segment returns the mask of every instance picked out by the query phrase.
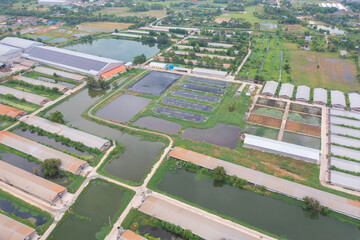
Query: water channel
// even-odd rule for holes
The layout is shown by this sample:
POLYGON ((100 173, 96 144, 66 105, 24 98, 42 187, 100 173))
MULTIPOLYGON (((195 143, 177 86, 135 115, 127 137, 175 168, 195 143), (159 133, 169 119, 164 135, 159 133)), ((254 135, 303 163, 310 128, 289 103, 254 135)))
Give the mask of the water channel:
POLYGON ((197 174, 181 169, 174 174, 168 171, 161 182, 158 186, 159 189, 206 208, 237 219, 253 226, 292 240, 316 239, 317 240, 336 240, 343 239, 360 240, 360 229, 354 225, 342 222, 335 218, 325 217, 319 214, 317 219, 313 219, 309 217, 310 213, 303 210, 301 206, 288 203, 268 196, 264 196, 248 190, 241 190, 235 186, 214 184, 214 180, 206 178, 197 178, 197 174))

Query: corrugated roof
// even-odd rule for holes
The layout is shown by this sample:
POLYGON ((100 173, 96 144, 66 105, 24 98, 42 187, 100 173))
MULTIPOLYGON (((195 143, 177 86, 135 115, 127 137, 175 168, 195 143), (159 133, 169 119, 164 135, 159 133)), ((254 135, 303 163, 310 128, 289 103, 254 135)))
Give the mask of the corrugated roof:
POLYGON ((331 153, 337 156, 341 156, 350 158, 355 160, 360 161, 360 151, 359 151, 352 149, 338 146, 334 145, 332 145, 331 148, 331 153))
POLYGON ((0 239, 3 240, 23 240, 27 237, 34 234, 36 230, 30 227, 29 227, 24 224, 17 221, 2 214, 0 214, 0 239))
POLYGON ((97 148, 102 150, 110 145, 109 140, 104 139, 88 133, 72 128, 66 126, 61 124, 52 122, 46 119, 37 116, 33 116, 24 120, 25 123, 31 125, 38 127, 46 131, 67 137, 73 141, 80 142, 89 147, 93 148, 97 148))
POLYGON ((331 123, 330 128, 331 133, 338 134, 340 134, 355 137, 360 138, 360 130, 358 130, 350 128, 338 126, 332 124, 331 123))
POLYGON ((28 102, 33 103, 38 105, 42 105, 49 101, 49 99, 45 97, 22 91, 4 86, 1 85, 0 88, 0 94, 6 95, 7 94, 11 94, 18 99, 23 99, 23 98, 28 102))
POLYGON ((291 98, 293 94, 294 86, 293 84, 287 83, 283 83, 281 86, 281 88, 279 92, 279 96, 284 97, 291 98))
POLYGON ((360 120, 360 113, 359 113, 343 110, 331 108, 330 111, 330 115, 340 116, 344 117, 355 118, 360 120))
POLYGON ((57 198, 59 194, 65 192, 66 188, 50 181, 35 175, 2 161, 0 161, 0 180, 8 184, 20 189, 25 192, 35 196, 44 200, 51 203, 57 198))
POLYGON ((44 44, 42 43, 30 40, 14 37, 6 37, 0 41, 0 43, 4 44, 18 48, 23 49, 21 50, 26 50, 36 46, 40 46, 44 44))
POLYGON ((309 101, 310 99, 310 87, 303 85, 297 87, 296 99, 299 100, 309 101))
POLYGON ((265 84, 265 85, 262 92, 264 94, 271 95, 275 95, 278 85, 278 82, 272 81, 267 81, 265 84))
POLYGON ((320 103, 327 104, 327 90, 320 88, 315 88, 314 91, 313 101, 317 103, 320 103))
POLYGON ((147 239, 129 230, 127 230, 123 233, 122 233, 119 239, 120 240, 145 240, 147 239))
POLYGON ((330 123, 333 124, 344 125, 353 127, 360 128, 360 121, 358 120, 354 120, 340 117, 334 116, 330 116, 330 123))
POLYGON ((164 68, 164 70, 167 65, 166 63, 155 62, 152 62, 148 65, 151 67, 160 68, 164 68))
POLYGON ((61 164, 60 168, 66 171, 73 172, 71 173, 78 174, 82 167, 87 166, 87 162, 79 159, 72 156, 56 150, 41 144, 30 140, 15 134, 7 131, 0 132, 0 143, 17 150, 23 152, 36 158, 41 161, 52 158, 56 158, 61 160, 61 164))
POLYGON ((334 143, 349 147, 360 148, 360 140, 346 137, 340 136, 333 134, 330 135, 331 143, 334 143))
POLYGON ((113 69, 102 74, 101 75, 102 77, 106 79, 115 75, 125 70, 126 70, 126 66, 124 65, 120 65, 122 66, 119 66, 113 69))
POLYGON ((56 88, 60 91, 65 92, 69 90, 69 88, 70 87, 59 84, 52 83, 44 81, 34 79, 22 76, 18 76, 20 77, 14 77, 14 79, 20 80, 28 83, 34 85, 42 86, 47 87, 53 89, 51 88, 56 88))
POLYGON ((0 45, 0 57, 9 55, 10 54, 18 53, 21 54, 21 49, 10 46, 5 45, 1 44, 0 45))
POLYGON ((37 72, 49 75, 53 75, 55 74, 62 77, 73 80, 78 81, 84 81, 85 79, 85 77, 81 75, 76 74, 67 72, 54 69, 45 67, 37 67, 33 70, 36 72, 37 72))
POLYGON ((359 162, 351 161, 346 160, 335 157, 331 157, 331 166, 334 166, 340 169, 341 169, 353 172, 359 172, 360 174, 360 164, 359 162))
POLYGON ((345 173, 337 171, 331 170, 330 173, 330 177, 331 183, 345 187, 357 190, 360 190, 360 177, 358 176, 352 175, 345 173))
POLYGON ((350 108, 353 109, 360 109, 360 94, 356 93, 349 93, 348 96, 349 96, 350 108))
POLYGON ((339 91, 331 91, 331 102, 332 106, 346 107, 345 96, 343 92, 339 91))
POLYGON ((224 77, 227 76, 227 72, 223 71, 219 71, 210 69, 197 68, 193 68, 193 73, 196 74, 207 74, 220 76, 224 77))
POLYGON ((11 107, 6 105, 0 104, 0 115, 4 115, 9 116, 13 118, 15 118, 25 113, 24 111, 11 107))

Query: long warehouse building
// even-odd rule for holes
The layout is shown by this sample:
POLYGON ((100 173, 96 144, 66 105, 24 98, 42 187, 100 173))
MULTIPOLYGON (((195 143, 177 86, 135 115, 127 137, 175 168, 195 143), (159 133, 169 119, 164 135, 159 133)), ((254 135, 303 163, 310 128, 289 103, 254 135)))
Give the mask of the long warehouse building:
POLYGON ((20 117, 25 115, 27 113, 23 111, 6 105, 2 104, 0 104, 0 115, 5 115, 14 118, 20 118, 20 117))
POLYGON ((11 165, 3 161, 0 161, 0 181, 12 186, 25 192, 30 195, 34 196, 43 200, 51 204, 57 200, 68 190, 62 186, 40 177, 33 174, 11 165))
POLYGON ((5 95, 10 94, 14 96, 15 98, 20 99, 25 99, 25 101, 39 105, 43 105, 50 101, 50 99, 45 97, 22 91, 4 86, 0 85, 0 94, 5 95))
POLYGON ((63 71, 51 68, 38 66, 32 71, 48 75, 52 75, 50 76, 57 75, 64 78, 76 81, 83 82, 86 80, 86 77, 82 75, 77 74, 63 71))
POLYGON ((36 230, 7 216, 2 214, 0 214, 0 239, 3 240, 30 240, 34 238, 36 234, 36 230))
POLYGON ((110 141, 82 131, 72 128, 66 126, 61 124, 52 122, 48 120, 37 116, 33 116, 24 120, 26 124, 35 126, 40 128, 51 133, 54 133, 68 138, 74 141, 82 143, 86 146, 93 148, 96 148, 102 151, 106 150, 110 145, 110 141))
POLYGON ((17 80, 25 82, 29 84, 39 86, 43 86, 51 89, 56 88, 60 91, 64 93, 70 89, 68 86, 65 86, 60 84, 52 83, 35 79, 30 78, 28 77, 21 76, 17 77, 14 77, 15 80, 17 80))
POLYGON ((7 131, 0 132, 0 143, 17 150, 23 152, 36 158, 41 161, 45 161, 47 159, 51 159, 53 158, 61 160, 60 168, 66 171, 76 174, 80 174, 83 169, 88 166, 88 163, 85 161, 51 148, 36 142, 7 131))
POLYGON ((32 60, 37 61, 41 63, 60 68, 88 75, 99 77, 104 74, 125 64, 121 61, 95 56, 65 49, 48 46, 39 46, 29 49, 22 57, 32 60))

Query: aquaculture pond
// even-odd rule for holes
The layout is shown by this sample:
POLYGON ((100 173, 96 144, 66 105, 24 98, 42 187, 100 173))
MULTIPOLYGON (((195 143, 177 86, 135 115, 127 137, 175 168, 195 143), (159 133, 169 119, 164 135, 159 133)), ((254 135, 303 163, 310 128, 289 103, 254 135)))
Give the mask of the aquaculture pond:
POLYGON ((172 134, 177 133, 178 133, 181 128, 182 125, 181 124, 166 120, 150 116, 145 116, 147 117, 142 117, 140 118, 135 122, 134 123, 135 126, 139 126, 145 128, 152 129, 168 133, 172 134))
POLYGON ((324 240, 332 240, 345 239, 360 240, 360 229, 354 225, 342 222, 335 218, 325 217, 321 215, 314 215, 309 212, 303 210, 301 206, 289 203, 267 196, 256 193, 249 190, 241 190, 235 186, 216 184, 213 179, 205 178, 201 177, 196 174, 179 168, 175 173, 172 170, 167 172, 158 186, 158 189, 179 197, 185 200, 199 205, 205 208, 213 210, 220 214, 226 215, 239 220, 250 225, 267 231, 277 235, 286 237, 286 239, 299 240, 309 239, 324 240))
POLYGON ((134 57, 143 54, 148 58, 155 56, 159 52, 159 48, 156 45, 154 46, 145 45, 138 41, 127 40, 110 38, 104 39, 99 39, 84 43, 77 44, 65 47, 67 49, 89 54, 124 61, 133 61, 134 57))
POLYGON ((83 118, 81 117, 81 113, 107 92, 103 91, 93 91, 86 89, 72 97, 67 101, 56 107, 46 114, 57 110, 61 111, 64 116, 64 119, 74 126, 87 132, 92 133, 101 137, 106 137, 115 141, 118 141, 124 145, 126 149, 122 156, 116 161, 122 161, 121 165, 122 169, 120 171, 126 175, 117 174, 118 177, 125 179, 128 177, 132 178, 141 179, 147 172, 150 163, 152 164, 157 158, 153 155, 149 155, 149 150, 152 146, 153 153, 158 152, 162 149, 163 144, 154 144, 154 142, 148 141, 142 141, 141 137, 137 137, 114 129, 83 118), (137 159, 137 162, 132 162, 132 159, 137 159), (143 147, 136 147, 141 146, 143 147))
POLYGON ((109 222, 118 216, 118 212, 123 210, 130 199, 131 195, 130 191, 113 185, 106 182, 98 181, 91 181, 89 184, 77 200, 77 201, 71 208, 71 213, 66 213, 66 214, 54 231, 48 239, 71 240, 88 239, 86 240, 97 239, 102 239, 106 233, 104 227, 108 227, 107 230, 109 230, 109 222))

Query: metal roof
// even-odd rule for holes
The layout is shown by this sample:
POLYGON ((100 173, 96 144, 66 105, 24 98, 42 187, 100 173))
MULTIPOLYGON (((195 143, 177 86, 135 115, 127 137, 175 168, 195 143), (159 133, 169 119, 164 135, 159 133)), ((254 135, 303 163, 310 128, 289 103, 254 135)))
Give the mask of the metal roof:
POLYGON ((0 88, 0 94, 6 95, 7 94, 11 94, 18 99, 23 99, 23 98, 28 102, 33 103, 38 105, 42 105, 49 101, 49 99, 45 97, 22 91, 4 86, 1 85, 0 88))
POLYGON ((267 81, 265 84, 264 88, 263 89, 262 93, 266 95, 273 95, 271 96, 275 95, 278 85, 278 82, 272 81, 267 81))
POLYGON ((126 230, 126 231, 122 233, 119 239, 120 240, 145 240, 147 239, 129 230, 126 230))
POLYGON ((331 108, 330 111, 330 115, 342 116, 343 117, 355 118, 360 120, 360 113, 359 113, 343 110, 331 108))
POLYGON ((14 47, 18 48, 24 51, 36 46, 40 46, 44 44, 42 43, 30 40, 14 37, 5 37, 4 39, 0 40, 0 43, 3 44, 14 47))
POLYGON ((358 130, 350 128, 338 126, 331 124, 330 127, 330 131, 331 133, 345 135, 360 138, 360 130, 358 130))
POLYGON ((13 54, 17 53, 21 54, 21 49, 10 46, 5 45, 1 44, 0 45, 0 57, 3 58, 11 54, 13 54))
POLYGON ((60 185, 54 183, 41 177, 35 175, 26 171, 11 165, 3 161, 0 161, 0 180, 29 194, 33 195, 46 201, 47 202, 52 203, 61 193, 66 192, 66 188, 60 185))
POLYGON ((81 169, 87 166, 87 162, 79 159, 72 156, 51 148, 36 142, 30 140, 15 134, 7 131, 0 132, 0 143, 17 150, 23 152, 36 158, 41 161, 52 158, 56 158, 61 160, 61 164, 60 168, 66 171, 71 172, 75 174, 80 173, 81 169))
POLYGON ((73 71, 95 76, 101 74, 124 64, 124 62, 115 60, 82 53, 65 49, 47 46, 39 46, 31 49, 27 51, 24 55, 26 58, 62 68, 71 70, 73 71))
POLYGON ((0 104, 0 115, 4 115, 9 116, 13 118, 15 118, 19 116, 20 115, 26 114, 25 113, 25 112, 21 110, 15 108, 2 104, 0 104))
POLYGON ((332 145, 331 148, 331 153, 337 156, 341 156, 350 158, 355 160, 360 161, 360 151, 355 150, 348 148, 332 145))
POLYGON ((36 233, 34 229, 7 216, 2 214, 0 214, 0 239, 3 240, 23 240, 32 235, 36 233))
POLYGON ((287 83, 283 83, 281 86, 281 88, 279 92, 279 96, 289 98, 291 98, 293 94, 294 86, 293 84, 287 83))
POLYGON ((278 154, 292 157, 298 159, 305 160, 305 159, 316 163, 319 159, 319 150, 314 149, 284 142, 279 141, 248 134, 245 134, 244 146, 249 147, 253 147, 264 151, 268 150, 271 152, 278 154))
POLYGON ((152 62, 148 65, 151 67, 157 68, 161 68, 166 69, 164 68, 168 65, 164 63, 154 62, 152 62))
POLYGON ((81 82, 85 80, 86 79, 85 76, 84 76, 77 74, 67 72, 50 68, 45 67, 41 67, 39 66, 34 69, 35 72, 37 72, 49 75, 53 75, 55 74, 62 77, 73 80, 77 81, 81 81, 81 82))
POLYGON ((333 124, 344 125, 352 127, 360 128, 360 121, 358 120, 354 120, 340 117, 334 116, 330 116, 330 123, 333 124))
POLYGON ((348 171, 355 172, 359 172, 360 174, 360 164, 359 162, 351 161, 346 160, 335 157, 331 157, 331 166, 335 166, 337 168, 342 169, 348 171))
POLYGON ((315 88, 314 90, 313 101, 316 103, 320 103, 327 104, 327 90, 326 90, 322 88, 315 88))
POLYGON ((76 129, 68 127, 64 125, 57 123, 52 122, 44 118, 42 118, 37 116, 33 116, 28 118, 23 121, 27 124, 35 126, 40 128, 51 133, 55 133, 61 135, 70 139, 73 141, 80 142, 89 147, 93 148, 97 148, 101 150, 105 150, 110 144, 110 141, 96 136, 76 129))
POLYGON ((53 89, 51 88, 56 88, 60 91, 65 92, 69 90, 70 88, 67 86, 62 85, 60 84, 52 83, 35 79, 30 78, 22 76, 18 76, 20 77, 15 78, 15 79, 23 81, 30 84, 35 85, 47 87, 53 89))
POLYGON ((340 136, 333 134, 330 135, 331 143, 334 143, 349 147, 360 148, 360 140, 355 139, 346 137, 340 136))
POLYGON ((198 68, 193 68, 193 70, 192 70, 194 74, 200 74, 211 75, 215 75, 223 77, 227 76, 227 72, 223 71, 219 71, 210 69, 198 68))
POLYGON ((297 87, 296 100, 302 100, 308 102, 310 99, 310 87, 303 85, 297 87))
POLYGON ((337 171, 331 170, 330 173, 330 177, 331 183, 345 187, 357 190, 360 190, 360 177, 358 176, 352 175, 345 173, 337 171))
POLYGON ((331 91, 331 105, 333 106, 344 107, 344 108, 346 107, 345 96, 343 92, 339 91, 331 91))
POLYGON ((356 109, 360 110, 360 94, 356 93, 349 93, 348 96, 349 96, 350 108, 352 109, 356 109))

